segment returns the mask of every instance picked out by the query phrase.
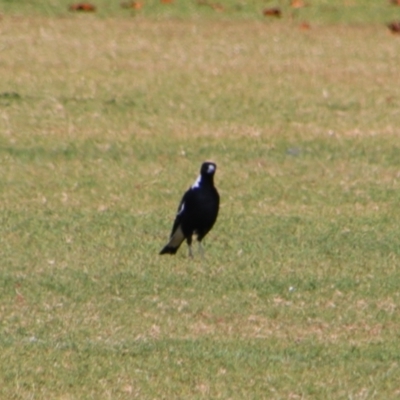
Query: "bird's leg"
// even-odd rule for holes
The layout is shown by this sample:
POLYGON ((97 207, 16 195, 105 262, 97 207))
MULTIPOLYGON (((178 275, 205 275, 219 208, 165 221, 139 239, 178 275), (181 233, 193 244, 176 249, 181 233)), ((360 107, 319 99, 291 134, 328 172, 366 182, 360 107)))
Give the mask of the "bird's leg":
POLYGON ((198 242, 199 252, 201 256, 203 260, 204 258, 204 249, 200 241, 198 242))
POLYGON ((188 245, 189 253, 189 257, 192 258, 193 258, 193 255, 192 248, 191 244, 188 245))
POLYGON ((190 235, 186 240, 188 245, 189 253, 189 257, 192 258, 193 258, 192 245, 192 238, 190 235))

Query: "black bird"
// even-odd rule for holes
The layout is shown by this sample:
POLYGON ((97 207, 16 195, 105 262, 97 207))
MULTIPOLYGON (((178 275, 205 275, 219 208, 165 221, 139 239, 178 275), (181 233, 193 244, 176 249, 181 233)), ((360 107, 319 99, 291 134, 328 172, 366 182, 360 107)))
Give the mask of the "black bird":
POLYGON ((219 195, 214 185, 214 175, 217 167, 215 163, 211 162, 204 162, 201 167, 200 174, 196 181, 187 191, 184 195, 179 205, 169 241, 159 254, 175 254, 184 240, 186 239, 189 249, 189 256, 193 257, 191 245, 192 243, 192 235, 196 234, 202 256, 203 250, 201 245, 201 241, 211 229, 216 221, 219 209, 219 195))

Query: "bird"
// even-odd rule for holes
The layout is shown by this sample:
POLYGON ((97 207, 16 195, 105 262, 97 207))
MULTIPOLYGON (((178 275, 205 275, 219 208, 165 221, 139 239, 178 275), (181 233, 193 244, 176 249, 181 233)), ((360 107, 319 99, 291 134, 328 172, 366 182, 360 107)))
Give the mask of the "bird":
POLYGON ((185 239, 188 245, 189 251, 189 256, 193 258, 192 245, 192 236, 197 234, 197 240, 199 244, 199 251, 204 258, 204 252, 201 242, 214 225, 218 216, 220 197, 218 192, 214 185, 214 177, 217 167, 214 162, 207 161, 202 163, 199 176, 191 187, 184 194, 179 204, 177 212, 168 243, 163 248, 159 254, 175 254, 185 239))
POLYGON ((282 15, 282 13, 280 9, 281 8, 275 7, 271 8, 268 8, 263 10, 263 15, 267 17, 276 17, 280 18, 282 15))
POLYGON ((69 10, 72 11, 77 11, 92 12, 96 11, 96 7, 93 5, 89 3, 76 3, 78 4, 74 4, 70 5, 69 10))
POLYGON ((394 21, 387 25, 391 32, 395 34, 399 34, 400 32, 400 21, 394 21))

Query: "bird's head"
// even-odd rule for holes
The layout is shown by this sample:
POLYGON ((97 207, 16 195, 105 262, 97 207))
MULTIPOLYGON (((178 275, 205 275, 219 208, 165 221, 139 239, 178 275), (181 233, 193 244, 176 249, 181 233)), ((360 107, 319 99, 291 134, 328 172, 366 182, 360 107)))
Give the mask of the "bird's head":
POLYGON ((217 167, 215 163, 207 161, 202 164, 200 172, 201 176, 212 176, 215 174, 217 167))

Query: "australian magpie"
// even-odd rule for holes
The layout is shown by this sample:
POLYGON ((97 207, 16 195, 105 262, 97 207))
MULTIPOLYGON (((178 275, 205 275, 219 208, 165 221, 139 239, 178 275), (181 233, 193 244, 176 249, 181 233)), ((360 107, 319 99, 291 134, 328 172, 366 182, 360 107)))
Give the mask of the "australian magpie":
POLYGON ((211 229, 216 221, 219 209, 219 195, 214 185, 213 178, 217 168, 215 163, 211 162, 204 162, 201 167, 200 174, 196 181, 185 193, 179 205, 169 241, 161 251, 160 254, 175 254, 184 240, 186 239, 189 249, 189 256, 193 257, 191 245, 192 243, 192 235, 196 234, 202 256, 203 250, 201 245, 201 241, 211 229))

